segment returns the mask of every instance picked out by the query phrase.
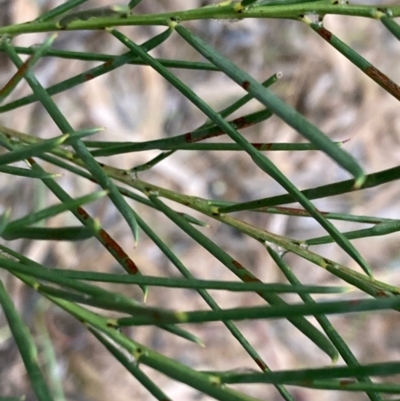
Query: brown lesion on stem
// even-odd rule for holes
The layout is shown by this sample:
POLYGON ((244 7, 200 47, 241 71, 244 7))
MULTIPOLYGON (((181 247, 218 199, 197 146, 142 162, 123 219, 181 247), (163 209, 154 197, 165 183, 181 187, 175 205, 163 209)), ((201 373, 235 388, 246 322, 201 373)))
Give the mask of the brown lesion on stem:
POLYGON ((319 27, 317 30, 317 33, 325 40, 329 42, 331 40, 332 34, 330 31, 323 27, 319 27))
POLYGON ((0 96, 7 92, 10 87, 12 88, 24 75, 29 69, 29 67, 31 60, 33 56, 31 56, 25 61, 14 75, 4 86, 0 91, 0 96))
POLYGON ((395 83, 388 77, 372 65, 364 69, 365 73, 376 82, 391 94, 397 99, 400 100, 400 86, 399 86, 395 83))
POLYGON ((129 273, 134 274, 138 274, 138 268, 131 258, 130 258, 118 243, 103 229, 99 230, 99 234, 104 243, 106 248, 110 251, 114 251, 118 257, 122 259, 124 263, 124 267, 129 273))

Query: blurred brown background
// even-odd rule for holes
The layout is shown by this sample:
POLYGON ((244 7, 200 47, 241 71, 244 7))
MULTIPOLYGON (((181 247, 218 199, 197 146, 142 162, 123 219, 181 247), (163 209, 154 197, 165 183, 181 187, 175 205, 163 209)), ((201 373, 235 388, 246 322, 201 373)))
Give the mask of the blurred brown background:
MULTIPOLYGON (((335 140, 351 139, 343 146, 361 162, 368 173, 398 165, 400 159, 398 102, 384 91, 303 24, 293 21, 246 20, 239 22, 201 21, 184 24, 261 81, 280 70, 284 76, 271 89, 335 140)), ((144 66, 126 66, 55 97, 57 103, 75 129, 100 126, 107 129, 95 137, 102 140, 141 141, 180 134, 193 129, 205 121, 205 117, 152 69, 144 66)), ((51 371, 63 386, 65 399, 81 401, 148 400, 153 399, 73 318, 39 300, 35 294, 1 271, 1 276, 40 345, 42 366, 51 371), (53 344, 57 363, 51 366, 50 348, 46 343, 46 329, 53 344)), ((249 157, 238 152, 198 153, 180 151, 139 177, 152 183, 188 194, 208 198, 244 201, 282 193, 281 188, 257 168, 249 157)), ((206 344, 203 348, 157 330, 143 328, 126 331, 135 339, 196 369, 221 370, 255 366, 221 323, 188 327, 206 344)), ((251 321, 237 325, 273 370, 329 365, 330 361, 307 339, 288 323, 281 321, 251 321)), ((332 322, 362 363, 396 360, 400 357, 399 322, 397 315, 386 313, 330 317, 332 322)), ((378 21, 328 15, 324 25, 396 82, 400 82, 399 64, 400 44, 378 21)), ((15 241, 6 245, 47 266, 113 272, 122 271, 108 253, 94 239, 79 244, 15 241)), ((162 216, 136 203, 135 208, 182 260, 197 278, 235 279, 221 264, 162 216)), ((86 207, 120 243, 146 275, 180 275, 143 233, 136 249, 126 225, 106 199, 86 207)), ((201 230, 266 282, 286 282, 263 247, 230 228, 191 212, 211 226, 201 230)), ((271 152, 267 155, 301 189, 348 178, 346 174, 319 152, 271 152)), ((314 202, 322 210, 397 218, 400 187, 392 183, 374 189, 314 202)), ((23 365, 0 310, 0 396, 27 395, 27 401, 34 400, 23 365)), ((359 240, 353 242, 381 280, 399 285, 399 233, 384 237, 359 240)), ((212 72, 173 70, 216 110, 223 108, 245 93, 222 74, 212 72)), ((40 183, 3 175, 0 179, 2 209, 12 206, 12 217, 16 218, 30 212, 44 195, 47 206, 57 201, 40 183)), ((0 124, 45 138, 60 134, 39 103, 0 115, 0 124)), ((322 235, 323 231, 312 220, 265 214, 242 214, 246 220, 275 233, 301 239, 322 235)), ((104 32, 61 32, 55 43, 56 48, 117 54, 127 51, 120 43, 104 32)), ((61 2, 48 0, 2 0, 0 22, 5 24, 29 21, 61 2)), ((45 87, 92 67, 97 63, 44 58, 34 71, 45 87)), ((250 140, 260 142, 303 141, 294 130, 274 117, 263 124, 243 131, 250 140)), ((207 308, 201 298, 193 292, 152 289, 148 304, 182 309, 207 308)), ((288 254, 285 258, 305 284, 333 284, 339 282, 319 268, 288 254)), ((149 369, 143 368, 173 400, 204 400, 208 398, 149 369)), ((166 43, 151 53, 157 57, 201 61, 200 56, 174 34, 166 43)), ((134 12, 149 13, 194 8, 211 2, 195 0, 145 0, 134 12)), ((366 395, 291 389, 297 400, 365 400, 366 395)), ((213 295, 222 307, 264 304, 256 295, 213 291, 213 295)), ((93 184, 64 172, 58 182, 74 197, 99 189, 93 184)), ((106 163, 122 168, 129 168, 147 161, 158 154, 154 151, 101 159, 106 163)), ((272 386, 237 386, 254 396, 269 401, 282 399, 272 386)), ((131 27, 122 30, 140 44, 162 30, 158 27, 131 27)), ((312 248, 352 268, 359 268, 333 244, 312 248)), ((33 34, 16 37, 14 44, 28 46, 42 42, 47 35, 33 34)), ((0 55, 0 87, 16 70, 0 55)), ((72 215, 64 214, 47 222, 52 226, 77 224, 72 215)), ((239 116, 262 108, 255 100, 233 116, 239 116)), ((139 298, 136 288, 107 286, 139 298)), ((12 97, 18 98, 31 92, 24 82, 12 97)), ((109 5, 116 1, 87 1, 86 7, 109 5)), ((337 226, 346 231, 361 226, 338 222, 337 226)), ((58 171, 56 167, 41 163, 49 171, 58 171)), ((186 209, 173 205, 177 211, 186 209)), ((57 401, 64 400, 60 392, 57 401)))

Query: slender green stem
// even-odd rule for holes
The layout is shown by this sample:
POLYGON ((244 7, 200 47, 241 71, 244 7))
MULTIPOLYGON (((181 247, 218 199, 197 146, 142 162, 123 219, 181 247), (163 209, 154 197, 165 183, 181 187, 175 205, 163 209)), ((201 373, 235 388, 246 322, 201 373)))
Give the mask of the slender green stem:
MULTIPOLYGON (((363 171, 352 157, 337 147, 321 132, 304 118, 262 86, 248 74, 241 70, 233 63, 184 27, 177 25, 175 28, 180 35, 206 58, 217 66, 237 83, 242 85, 247 91, 290 125, 295 128, 303 135, 331 157, 342 167, 348 170, 356 179, 356 187, 362 184, 365 178, 363 171)), ((360 254, 347 239, 337 230, 335 226, 316 210, 314 206, 281 172, 272 162, 257 151, 235 130, 227 127, 226 133, 251 156, 256 165, 273 178, 295 199, 304 207, 325 230, 334 238, 336 243, 358 263, 367 274, 372 276, 372 272, 369 266, 360 254)), ((222 120, 220 123, 216 115, 215 123, 222 126, 222 120)), ((205 112, 205 107, 197 106, 205 112)), ((189 93, 185 92, 189 99, 189 93)))
MULTIPOLYGON (((115 57, 101 65, 95 67, 85 71, 63 81, 51 86, 46 89, 48 95, 52 96, 73 88, 78 85, 85 83, 119 68, 133 61, 136 57, 132 52, 128 52, 120 56, 115 57)), ((0 107, 0 113, 2 113, 27 105, 39 100, 38 94, 34 92, 34 94, 13 101, 0 107)), ((163 32, 150 39, 141 45, 144 50, 149 51, 158 46, 170 37, 172 30, 168 29, 163 32)), ((9 49, 13 49, 11 46, 9 49)))
MULTIPOLYGON (((101 187, 108 192, 109 197, 116 207, 124 217, 132 232, 134 238, 137 242, 138 234, 138 226, 131 208, 126 201, 121 195, 108 175, 104 173, 102 169, 79 138, 75 138, 70 144, 84 162, 89 171, 91 172, 101 187)), ((66 133, 74 132, 72 127, 43 87, 30 70, 25 74, 25 79, 46 110, 59 128, 61 132, 66 133)), ((7 52, 14 64, 19 67, 22 65, 22 61, 18 55, 11 47, 7 47, 7 52)))
POLYGON ((159 401, 171 401, 165 394, 139 367, 137 363, 131 355, 127 353, 125 349, 121 347, 116 345, 110 338, 106 336, 102 333, 95 329, 90 326, 88 328, 90 332, 94 335, 97 340, 102 343, 107 350, 135 377, 139 382, 142 385, 159 401))
MULTIPOLYGON (((351 367, 342 366, 334 367, 327 367, 311 369, 291 370, 267 373, 262 374, 257 372, 245 373, 234 372, 213 373, 218 375, 223 383, 267 383, 282 382, 287 383, 303 381, 306 386, 306 381, 310 380, 311 388, 314 381, 339 378, 356 377, 360 375, 383 376, 398 374, 400 371, 400 362, 388 362, 386 363, 377 363, 351 367)), ((343 385, 343 390, 346 391, 346 385, 343 385)), ((400 384, 395 387, 400 390, 400 384)))
MULTIPOLYGON (((125 17, 107 17, 91 18, 87 20, 74 20, 64 27, 53 21, 41 22, 33 22, 29 24, 22 24, 0 27, 0 34, 4 34, 15 35, 24 33, 47 32, 62 30, 83 30, 102 29, 115 26, 138 25, 168 25, 170 19, 175 18, 181 22, 193 20, 215 19, 224 20, 252 18, 281 18, 296 19, 300 16, 309 13, 324 15, 330 14, 356 16, 370 18, 376 18, 377 14, 382 7, 371 5, 337 4, 332 4, 328 2, 321 1, 298 4, 278 5, 267 5, 263 4, 247 8, 238 7, 239 3, 233 2, 226 5, 217 4, 206 7, 191 10, 157 14, 151 15, 152 14, 143 15, 135 14, 125 17)), ((396 17, 400 16, 400 6, 394 5, 385 8, 390 11, 391 17, 396 17)))
MULTIPOLYGON (((297 241, 291 241, 283 237, 268 232, 223 213, 218 214, 214 202, 204 199, 180 194, 131 177, 126 172, 107 165, 103 165, 103 169, 113 178, 143 192, 147 192, 151 190, 166 198, 190 207, 215 219, 231 226, 237 229, 263 243, 266 241, 277 245, 288 251, 292 252, 327 270, 334 275, 353 285, 371 295, 376 296, 385 292, 398 294, 400 290, 396 287, 387 285, 376 280, 372 280, 367 277, 356 272, 355 271, 310 251, 304 245, 297 241)), ((367 181, 368 185, 378 185, 381 183, 390 181, 396 173, 399 168, 395 168, 378 173, 367 176, 367 181)), ((62 150, 57 150, 57 154, 66 159, 80 166, 84 165, 73 153, 62 150)), ((94 180, 90 175, 57 160, 52 157, 51 162, 73 171, 82 176, 91 180, 94 180)), ((125 188, 119 187, 120 192, 125 195, 150 206, 153 205, 125 188)), ((39 140, 25 134, 19 133, 18 138, 30 142, 39 140)), ((352 180, 348 180, 337 184, 341 188, 347 186, 352 189, 352 180)), ((46 160, 51 156, 45 156, 46 160)), ((336 186, 333 185, 336 191, 336 186)))
MULTIPOLYGON (((225 130, 220 126, 213 125, 211 126, 201 127, 195 130, 169 138, 165 138, 142 142, 118 144, 114 143, 91 152, 93 156, 109 156, 123 153, 157 149, 164 150, 170 150, 177 146, 183 146, 226 134, 225 130)), ((235 119, 226 123, 236 130, 238 130, 249 127, 266 120, 272 116, 272 111, 265 109, 235 119)), ((89 144, 98 144, 98 142, 88 142, 89 144)))
MULTIPOLYGON (((113 55, 100 53, 82 52, 57 49, 50 47, 41 57, 54 57, 68 59, 87 61, 94 61, 111 62, 116 59, 119 55, 113 55)), ((216 67, 209 63, 199 62, 194 62, 181 60, 163 59, 156 59, 163 65, 168 68, 199 70, 210 71, 219 71, 216 67)), ((13 46, 14 50, 19 54, 25 54, 29 55, 34 54, 34 49, 30 47, 13 46)), ((127 63, 130 65, 147 65, 138 59, 134 59, 127 63)), ((3 45, 0 41, 0 51, 4 52, 5 50, 3 45)))
POLYGON ((111 322, 107 325, 107 322, 92 313, 78 306, 65 301, 59 300, 52 298, 53 302, 86 324, 91 326, 110 337, 114 342, 127 350, 129 354, 133 356, 137 364, 144 364, 180 382, 184 383, 221 401, 261 401, 247 395, 231 389, 226 386, 220 386, 217 376, 203 374, 186 365, 158 353, 142 345, 127 337, 112 327, 111 322))
POLYGON ((28 329, 15 308, 1 280, 0 281, 0 303, 9 325, 14 339, 15 340, 26 369, 34 392, 39 401, 53 401, 52 396, 40 369, 40 364, 38 358, 37 350, 32 337, 28 329))
MULTIPOLYGON (((348 232, 344 232, 343 235, 347 237, 345 238, 352 239, 366 238, 368 237, 386 235, 400 231, 400 222, 396 221, 394 222, 380 223, 371 228, 356 230, 348 232)), ((328 236, 319 237, 310 239, 304 241, 305 244, 310 245, 319 245, 333 242, 332 238, 328 236)))
POLYGON ((400 100, 400 87, 355 51, 324 27, 318 24, 311 22, 307 16, 302 19, 320 36, 327 42, 347 58, 369 77, 398 100, 400 100))
POLYGON ((400 40, 400 26, 391 18, 385 15, 382 15, 381 20, 381 21, 386 28, 399 40, 400 40))
POLYGON ((66 1, 62 4, 54 8, 43 14, 35 20, 36 23, 49 21, 65 13, 81 4, 89 0, 69 0, 67 1, 66 1))
MULTIPOLYGON (((355 181, 351 179, 304 190, 300 191, 310 200, 334 196, 364 189, 373 188, 400 179, 400 166, 394 167, 374 173, 366 175, 366 180, 360 188, 354 188, 355 181)), ((242 203, 228 206, 223 206, 218 209, 222 213, 228 213, 236 211, 247 210, 293 203, 294 199, 288 194, 284 194, 242 203)))
MULTIPOLYGON (((256 277, 238 261, 232 257, 214 243, 206 236, 186 222, 156 196, 149 194, 150 200, 169 218, 190 236, 243 281, 246 282, 259 282, 260 280, 256 277)), ((336 359, 336 351, 323 335, 312 325, 304 319, 295 318, 289 318, 289 321, 334 360, 336 359)), ((258 295, 272 305, 287 305, 280 297, 275 294, 266 293, 258 291, 258 295)))
MULTIPOLYGON (((102 228, 100 224, 93 219, 81 206, 76 208, 72 208, 71 211, 80 221, 98 240, 126 271, 130 274, 140 274, 138 268, 134 262, 125 252, 115 240, 102 228)), ((53 179, 45 177, 47 178, 42 178, 43 183, 63 202, 73 202, 73 200, 53 179)), ((37 162, 31 158, 28 161, 30 166, 35 173, 43 174, 43 170, 37 162)), ((7 134, 12 138, 15 131, 10 130, 7 134)), ((13 149, 14 147, 10 142, 6 145, 8 149, 13 149)), ((146 289, 144 288, 144 292, 146 296, 146 289)))
MULTIPOLYGON (((316 319, 325 332, 328 337, 332 342, 347 365, 351 367, 361 366, 354 355, 343 339, 335 329, 326 316, 320 315, 315 317, 316 319)), ((292 270, 279 254, 269 246, 267 246, 267 250, 280 269, 292 285, 297 285, 301 284, 292 270)), ((301 299, 303 300, 305 304, 315 304, 315 302, 309 294, 300 294, 301 299)), ((366 393, 371 401, 381 401, 382 399, 379 394, 370 392, 366 393)), ((371 379, 365 375, 357 377, 360 382, 371 383, 371 379)))
POLYGON ((319 293, 323 294, 334 293, 341 293, 350 290, 345 287, 301 285, 291 285, 275 283, 249 282, 244 283, 240 282, 207 280, 200 280, 190 277, 184 279, 180 278, 168 278, 149 276, 134 276, 93 272, 59 269, 51 269, 60 276, 82 280, 126 284, 132 283, 153 286, 176 288, 220 290, 239 292, 245 291, 256 292, 258 291, 280 293, 296 293, 300 294, 305 293, 319 293))
POLYGON ((233 320, 238 321, 243 320, 284 318, 289 320, 293 318, 298 318, 304 316, 314 316, 322 314, 344 314, 356 312, 393 309, 400 310, 400 297, 389 297, 387 298, 375 299, 371 300, 359 299, 348 301, 343 301, 323 302, 312 304, 291 304, 242 308, 236 308, 213 311, 166 311, 161 309, 151 308, 142 308, 139 315, 139 309, 131 308, 133 317, 125 317, 117 319, 118 325, 123 326, 136 325, 134 326, 144 325, 184 323, 202 323, 207 322, 233 320))

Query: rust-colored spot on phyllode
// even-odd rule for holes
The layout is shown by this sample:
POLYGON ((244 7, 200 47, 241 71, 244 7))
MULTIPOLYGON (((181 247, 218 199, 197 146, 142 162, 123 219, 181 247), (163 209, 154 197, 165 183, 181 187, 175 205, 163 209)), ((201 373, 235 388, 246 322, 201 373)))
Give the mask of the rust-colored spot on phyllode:
POLYGON ((224 134, 225 134, 222 130, 221 131, 217 131, 212 133, 206 133, 205 135, 197 137, 192 139, 192 142, 197 142, 202 141, 206 139, 215 137, 220 136, 224 134))
POLYGON ((254 359, 254 360, 256 363, 261 369, 263 371, 267 370, 267 366, 261 359, 257 358, 254 359))
POLYGON ((99 233, 100 236, 103 240, 107 249, 109 249, 114 250, 117 255, 121 258, 126 259, 128 259, 128 255, 125 252, 111 236, 103 229, 101 229, 99 233))
POLYGON ((254 123, 250 122, 247 121, 245 117, 240 117, 232 121, 233 124, 236 129, 241 129, 249 127, 254 125, 254 123))
POLYGON ((356 382, 352 379, 343 379, 339 381, 339 384, 342 386, 346 386, 354 383, 356 382))
POLYGON ((270 150, 272 148, 273 144, 274 143, 252 143, 252 146, 259 150, 270 150))
POLYGON ((113 65, 114 59, 111 59, 109 60, 104 63, 104 67, 107 68, 109 68, 113 65))
POLYGON ((84 219, 86 220, 89 219, 90 216, 89 215, 82 207, 78 207, 77 210, 78 214, 84 219))
POLYGON ((85 81, 88 81, 94 78, 94 75, 92 74, 85 74, 84 77, 85 81))
POLYGON ((382 223, 382 221, 378 220, 374 221, 372 220, 367 223, 369 224, 375 224, 376 225, 382 223))
POLYGON ((225 133, 225 132, 221 130, 216 132, 215 132, 211 134, 208 134, 199 139, 200 140, 209 139, 207 138, 212 138, 224 135, 225 133))
POLYGON ((249 81, 245 81, 242 83, 242 87, 246 90, 248 90, 249 86, 250 88, 250 83, 249 81))
POLYGON ((16 74, 15 73, 15 77, 19 76, 23 76, 28 69, 29 65, 29 62, 32 58, 32 56, 30 56, 18 70, 16 74))
POLYGON ((152 316, 156 321, 160 321, 161 319, 161 315, 158 311, 154 311, 153 313, 152 311, 152 316))
POLYGON ((388 295, 385 291, 381 290, 377 292, 376 295, 378 297, 388 297, 388 295))
POLYGON ((330 41, 332 36, 332 33, 330 31, 323 27, 320 27, 317 31, 317 32, 321 37, 327 41, 330 41))
POLYGON ((308 387, 312 386, 315 383, 311 380, 303 380, 299 383, 302 385, 308 387))
POLYGON ((245 124, 246 124, 246 118, 242 116, 242 117, 237 118, 233 120, 233 124, 235 124, 237 126, 241 126, 245 124))
POLYGON ((192 143, 193 139, 192 138, 192 134, 193 133, 189 132, 185 134, 184 135, 184 139, 186 143, 192 143))
POLYGON ((30 157, 27 159, 30 164, 32 165, 36 164, 36 161, 31 157, 30 157))
POLYGON ((365 73, 376 82, 379 84, 390 93, 399 100, 400 100, 400 87, 384 74, 373 66, 370 66, 365 69, 365 73))
POLYGON ((255 283, 262 282, 259 279, 249 274, 246 274, 241 277, 241 279, 245 282, 257 282, 255 283))
MULTIPOLYGON (((309 215, 309 213, 303 209, 293 208, 279 207, 274 208, 276 209, 283 212, 288 212, 294 215, 301 215, 299 216, 309 215)), ((322 214, 326 214, 326 212, 323 212, 317 211, 322 214)))
POLYGON ((132 274, 137 274, 138 272, 138 268, 135 263, 134 263, 132 259, 128 258, 125 261, 125 263, 129 270, 130 272, 131 270, 132 274))
MULTIPOLYGON (((320 211, 319 209, 315 209, 318 213, 322 215, 326 215, 330 214, 330 212, 320 211)), ((304 213, 308 214, 308 212, 304 211, 304 213)))
POLYGON ((25 62, 18 70, 14 75, 8 82, 0 91, 0 95, 4 93, 16 84, 18 79, 23 76, 28 69, 29 64, 29 60, 33 57, 29 57, 29 59, 25 61, 25 62))
POLYGON ((244 269, 244 266, 242 264, 235 260, 232 260, 232 264, 237 268, 240 269, 244 269))

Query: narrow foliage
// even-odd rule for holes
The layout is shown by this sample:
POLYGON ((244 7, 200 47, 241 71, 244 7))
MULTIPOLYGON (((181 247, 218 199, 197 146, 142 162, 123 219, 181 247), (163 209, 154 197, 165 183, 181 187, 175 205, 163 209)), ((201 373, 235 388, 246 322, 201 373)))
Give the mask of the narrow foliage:
MULTIPOLYGON (((61 309, 79 321, 86 329, 86 337, 109 353, 156 400, 169 400, 168 390, 159 384, 154 370, 218 401, 256 401, 266 398, 246 389, 253 384, 273 385, 283 400, 294 401, 304 388, 323 390, 326 398, 329 391, 361 392, 372 401, 383 401, 383 394, 400 394, 400 387, 392 376, 400 374, 400 363, 396 360, 367 363, 358 358, 328 315, 359 316, 396 316, 400 310, 400 288, 389 281, 375 279, 374 262, 363 256, 352 240, 387 236, 400 231, 400 222, 390 210, 385 217, 352 214, 349 210, 318 210, 313 200, 348 194, 393 183, 400 178, 400 166, 372 172, 355 153, 346 148, 345 140, 336 142, 302 111, 302 105, 283 100, 280 71, 274 70, 261 79, 231 60, 190 21, 218 20, 227 22, 273 18, 299 21, 304 29, 356 66, 359 74, 388 94, 392 101, 400 100, 400 86, 370 61, 324 26, 323 17, 332 14, 374 19, 386 33, 400 40, 400 28, 394 17, 400 17, 400 5, 355 5, 333 0, 249 0, 216 2, 199 8, 144 14, 150 2, 135 0, 93 9, 83 0, 68 0, 25 23, 0 27, 0 50, 14 68, 0 88, 0 115, 16 111, 25 120, 26 106, 34 103, 53 123, 51 138, 38 132, 35 120, 24 133, 3 121, 0 126, 0 173, 5 181, 34 179, 33 207, 2 209, 0 216, 0 237, 11 244, 0 243, 0 305, 38 401, 65 400, 62 378, 50 372, 57 369, 57 344, 52 345, 45 318, 48 310, 61 309), (139 142, 133 134, 125 141, 118 140, 118 132, 103 132, 101 137, 85 138, 103 131, 94 127, 74 128, 75 120, 59 99, 89 81, 96 86, 105 77, 121 77, 126 69, 137 71, 137 65, 146 66, 178 97, 195 108, 202 122, 179 132, 158 133, 139 142), (170 182, 155 185, 160 175, 168 176, 171 159, 184 153, 193 157, 185 162, 192 167, 201 160, 201 179, 211 151, 225 160, 225 154, 241 155, 252 164, 257 178, 244 183, 259 195, 225 199, 207 199, 170 182), (258 347, 259 327, 281 318, 304 337, 326 363, 317 367, 305 358, 301 366, 288 366, 273 372, 268 352, 258 347), (53 257, 43 257, 41 263, 23 253, 28 248, 19 241, 81 243, 97 252, 96 241, 123 271, 122 275, 77 256, 79 267, 70 268, 70 254, 56 264, 53 257), (274 152, 282 152, 289 159, 297 152, 327 155, 329 162, 346 175, 333 182, 318 176, 319 186, 303 189, 293 173, 290 179, 273 157, 274 152), (194 348, 208 346, 204 329, 211 321, 235 340, 229 354, 214 355, 214 360, 230 366, 240 350, 253 366, 224 371, 196 358, 194 348), (185 74, 188 70, 200 81, 208 74, 216 74, 243 92, 219 109, 185 74), (224 227, 262 246, 256 263, 265 267, 268 261, 286 277, 286 282, 264 282, 246 257, 247 250, 230 244, 224 227), (295 238, 265 229, 264 215, 280 215, 292 219, 313 220, 322 231, 311 238, 295 238), (72 31, 95 31, 119 44, 120 54, 111 54, 104 45, 99 52, 70 49, 55 37, 73 35, 72 31), (14 279, 20 281, 49 305, 33 323, 27 323, 12 301, 14 279), (39 78, 42 58, 94 63, 45 87, 39 78), (166 356, 151 339, 136 341, 136 330, 128 335, 129 326, 148 326, 167 339, 181 342, 193 352, 184 359, 170 347, 166 356), (270 129, 276 120, 300 134, 301 141, 271 141, 249 138, 247 128, 270 129), (303 284, 294 261, 302 259, 331 278, 332 282, 303 284), (194 243, 204 260, 186 259, 170 228, 194 243), (159 58, 175 39, 191 49, 191 59, 159 58), (41 45, 27 47, 17 46, 16 36, 50 32, 41 45), (77 196, 59 171, 80 181, 98 185, 77 196), (332 244, 346 255, 327 257, 314 246, 332 244), (261 182, 281 187, 281 195, 258 191, 261 182), (235 280, 216 277, 213 263, 226 270, 235 280), (141 288, 145 298, 136 299, 124 290, 141 288), (43 347, 50 359, 42 365, 36 344, 43 347), (54 223, 64 213, 75 219, 72 224, 54 223), (219 301, 221 292, 232 295, 233 305, 219 301), (162 274, 154 275, 150 260, 163 266, 162 274), (120 220, 111 229, 113 236, 105 230, 115 214, 120 220), (191 296, 199 296, 201 304, 190 303, 191 296), (352 225, 350 229, 341 229, 340 221, 352 225), (238 391, 230 385, 248 383, 238 391), (136 38, 152 35, 139 45, 136 38), (284 294, 297 297, 297 301, 288 301, 284 294), (155 26, 163 27, 156 34, 152 32, 155 26), (151 287, 149 306, 145 304, 151 287), (340 359, 340 366, 329 366, 340 359), (296 202, 301 206, 282 206, 296 202), (123 290, 113 290, 118 283, 123 290)), ((294 345, 284 337, 268 339, 270 348, 279 339, 291 353, 294 345)), ((127 93, 134 90, 129 79, 117 79, 127 93)), ((119 97, 111 84, 106 95, 119 97)), ((183 163, 177 170, 187 174, 188 166, 183 163)), ((142 87, 134 96, 147 96, 142 87)), ((151 105, 152 118, 160 111, 151 105)), ((7 394, 0 401, 15 399, 7 394)), ((129 116, 138 114, 133 106, 129 116)))

